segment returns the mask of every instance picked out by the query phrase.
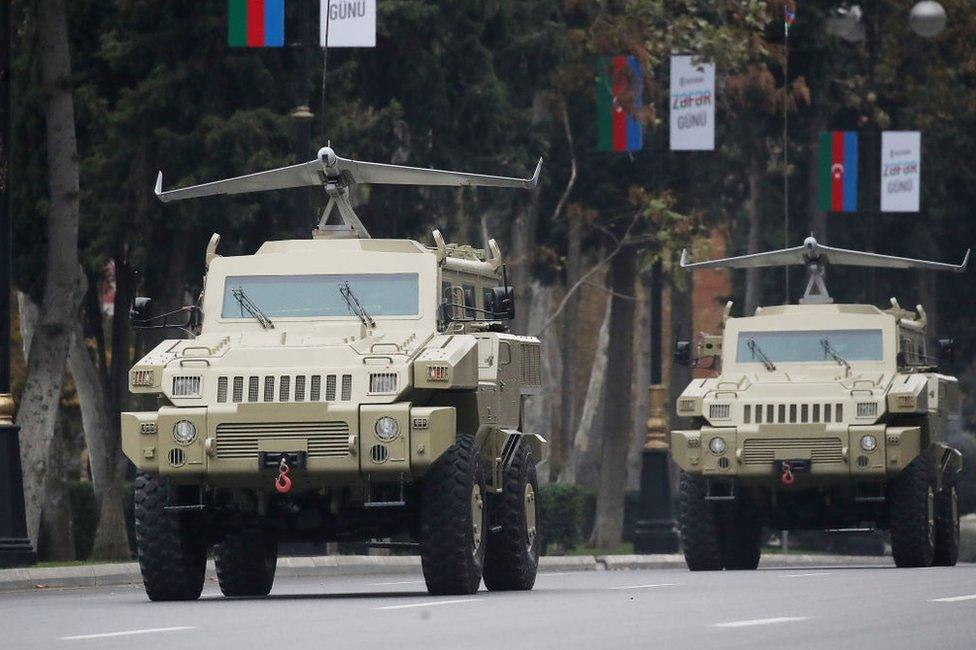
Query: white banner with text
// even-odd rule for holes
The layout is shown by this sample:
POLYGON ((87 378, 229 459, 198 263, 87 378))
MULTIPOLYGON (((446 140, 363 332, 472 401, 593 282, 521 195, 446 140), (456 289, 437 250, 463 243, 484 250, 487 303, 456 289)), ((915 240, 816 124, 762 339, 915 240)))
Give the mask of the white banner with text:
POLYGON ((376 0, 320 0, 320 47, 376 47, 376 0))
POLYGON ((714 150, 715 130, 715 68, 712 62, 703 62, 695 63, 695 57, 684 55, 673 55, 671 59, 670 74, 670 150, 714 150))
POLYGON ((920 208, 921 160, 921 133, 917 131, 883 131, 882 135, 881 170, 881 212, 918 212, 920 208))

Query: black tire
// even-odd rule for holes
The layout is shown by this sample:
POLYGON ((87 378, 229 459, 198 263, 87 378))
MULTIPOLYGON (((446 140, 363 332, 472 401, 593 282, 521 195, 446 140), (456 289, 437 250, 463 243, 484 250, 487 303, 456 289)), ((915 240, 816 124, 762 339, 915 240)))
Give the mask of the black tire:
POLYGON ((533 589, 538 567, 540 539, 538 529, 539 515, 537 495, 538 489, 535 462, 528 445, 522 442, 511 464, 503 473, 503 493, 490 498, 490 520, 493 531, 488 535, 484 572, 485 586, 492 591, 524 591, 533 589))
POLYGON ((927 454, 922 454, 916 458, 889 484, 888 495, 889 520, 892 552, 896 567, 924 567, 931 566, 934 558, 935 550, 934 497, 931 478, 931 467, 927 454))
POLYGON ((722 562, 725 569, 730 570, 756 570, 761 559, 762 537, 762 524, 750 504, 744 502, 724 513, 720 518, 721 527, 720 536, 722 562))
POLYGON ((421 501, 421 529, 420 546, 423 572, 429 593, 436 595, 471 594, 477 592, 481 581, 486 551, 486 538, 487 508, 484 503, 486 490, 483 465, 472 436, 459 435, 457 440, 433 465, 423 479, 421 501), (472 513, 477 509, 479 513, 477 517, 472 513))
POLYGON ((956 488, 952 485, 947 485, 935 496, 935 544, 933 560, 933 566, 955 566, 958 560, 960 535, 959 516, 956 488))
POLYGON ((204 583, 208 545, 206 531, 199 517, 193 514, 166 512, 165 507, 177 504, 176 491, 167 481, 140 472, 136 477, 134 493, 136 545, 139 563, 147 595, 151 601, 181 601, 198 599, 204 583))
POLYGON ((220 588, 224 595, 230 597, 246 597, 267 596, 271 591, 274 581, 278 553, 277 542, 257 529, 242 529, 225 532, 220 540, 214 547, 215 566, 220 588))
POLYGON ((707 485, 703 477, 681 472, 679 487, 679 531, 682 548, 688 569, 692 571, 714 571, 723 569, 723 563, 720 525, 714 505, 705 500, 707 485))

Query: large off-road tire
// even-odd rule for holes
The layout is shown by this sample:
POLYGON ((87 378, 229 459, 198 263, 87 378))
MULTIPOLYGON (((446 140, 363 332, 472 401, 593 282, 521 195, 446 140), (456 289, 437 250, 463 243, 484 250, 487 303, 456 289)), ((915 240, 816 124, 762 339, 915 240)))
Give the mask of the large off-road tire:
POLYGON ((214 547, 214 559, 220 589, 225 596, 232 597, 265 596, 270 593, 274 580, 278 553, 277 542, 259 530, 248 528, 224 532, 220 540, 214 547))
POLYGON ((932 485, 930 460, 925 453, 916 458, 889 484, 888 495, 888 508, 892 553, 896 566, 901 567, 926 567, 932 565, 935 552, 935 496, 932 485))
POLYGON ((136 548, 146 592, 150 600, 157 601, 195 600, 200 596, 204 582, 208 547, 206 530, 195 514, 167 512, 165 507, 178 504, 175 491, 168 481, 139 472, 136 478, 134 491, 136 548))
POLYGON ((423 570, 428 591, 434 595, 457 594, 471 594, 477 592, 481 581, 486 549, 487 515, 484 467, 472 436, 459 434, 456 442, 433 464, 422 482, 420 547, 423 570))
POLYGON ((692 571, 707 571, 722 570, 723 564, 720 523, 713 503, 706 501, 706 478, 681 472, 679 487, 679 531, 682 548, 688 568, 692 571))
POLYGON ((956 489, 954 485, 947 485, 935 496, 935 544, 933 560, 933 566, 955 566, 958 560, 960 534, 958 506, 956 489))
POLYGON ((756 570, 760 562, 762 543, 762 524, 750 503, 743 501, 720 515, 720 538, 722 561, 724 568, 728 570, 756 570))
POLYGON ((489 502, 491 531, 488 537, 484 570, 485 587, 493 591, 531 590, 535 582, 539 560, 538 502, 536 497, 538 490, 535 461, 527 444, 521 444, 511 464, 503 473, 503 492, 499 495, 493 495, 489 502))

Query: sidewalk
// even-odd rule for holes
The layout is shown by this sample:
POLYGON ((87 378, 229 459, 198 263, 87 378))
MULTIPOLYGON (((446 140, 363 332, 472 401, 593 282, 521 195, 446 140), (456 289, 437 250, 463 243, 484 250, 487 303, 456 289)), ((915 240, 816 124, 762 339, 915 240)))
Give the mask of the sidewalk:
MULTIPOLYGON (((0 592, 142 584, 137 562, 44 568, 9 569, 0 570, 0 592)), ((324 556, 320 557, 294 557, 278 558, 277 577, 329 577, 349 575, 402 574, 421 574, 420 556, 324 556)), ((553 556, 540 558, 540 570, 544 572, 622 570, 674 569, 686 567, 681 554, 665 555, 553 556)), ((771 553, 763 556, 760 568, 804 567, 850 565, 893 566, 891 558, 882 556, 782 555, 771 553)), ((208 577, 216 577, 211 560, 208 564, 208 577)))

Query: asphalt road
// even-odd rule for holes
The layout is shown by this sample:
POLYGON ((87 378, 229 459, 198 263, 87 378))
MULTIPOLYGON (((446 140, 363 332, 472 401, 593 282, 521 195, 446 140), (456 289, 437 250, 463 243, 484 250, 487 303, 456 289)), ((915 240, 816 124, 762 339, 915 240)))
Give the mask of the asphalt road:
POLYGON ((740 648, 854 647, 859 648, 976 648, 976 565, 903 571, 886 567, 844 567, 761 570, 753 572, 693 573, 682 570, 541 573, 534 591, 525 593, 490 593, 483 590, 471 597, 428 597, 419 576, 380 576, 279 580, 268 599, 223 599, 215 583, 209 582, 200 601, 188 603, 149 603, 140 587, 53 590, 0 594, 0 648, 18 648, 167 648, 266 648, 276 650, 315 648, 451 649, 500 648, 740 648))

